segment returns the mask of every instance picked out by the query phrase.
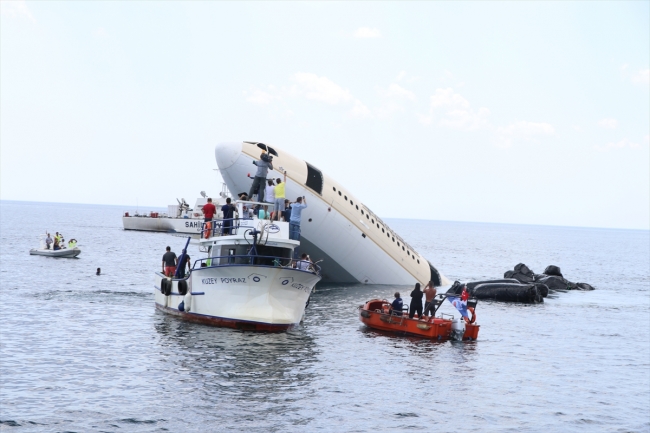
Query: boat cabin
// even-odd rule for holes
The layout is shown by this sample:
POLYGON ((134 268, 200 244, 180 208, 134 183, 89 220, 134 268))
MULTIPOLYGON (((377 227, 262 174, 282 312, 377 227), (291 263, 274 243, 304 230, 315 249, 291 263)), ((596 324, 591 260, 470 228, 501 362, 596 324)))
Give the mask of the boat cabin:
POLYGON ((265 218, 259 219, 259 213, 254 211, 270 204, 248 201, 238 201, 234 203, 237 211, 233 219, 215 219, 211 222, 205 223, 200 241, 200 250, 208 253, 208 257, 202 260, 201 266, 246 265, 254 264, 264 266, 292 266, 294 259, 294 252, 300 245, 299 241, 289 239, 289 223, 282 221, 273 221, 265 218))

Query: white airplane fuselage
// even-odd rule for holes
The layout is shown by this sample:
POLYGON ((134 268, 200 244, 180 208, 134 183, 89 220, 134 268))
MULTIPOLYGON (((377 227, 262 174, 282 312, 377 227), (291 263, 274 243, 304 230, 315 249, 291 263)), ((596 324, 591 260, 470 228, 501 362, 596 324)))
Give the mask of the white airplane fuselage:
POLYGON ((268 170, 267 179, 282 178, 281 169, 287 170, 286 197, 293 202, 298 197, 305 196, 308 207, 302 211, 301 226, 300 251, 308 253, 313 260, 321 260, 323 281, 343 283, 355 283, 409 285, 419 282, 424 285, 431 280, 437 286, 450 284, 446 278, 344 187, 312 165, 291 155, 277 147, 255 142, 219 143, 215 149, 215 155, 220 172, 233 197, 242 192, 248 193, 257 168, 252 162, 258 160, 265 149, 273 155, 274 170, 268 170))

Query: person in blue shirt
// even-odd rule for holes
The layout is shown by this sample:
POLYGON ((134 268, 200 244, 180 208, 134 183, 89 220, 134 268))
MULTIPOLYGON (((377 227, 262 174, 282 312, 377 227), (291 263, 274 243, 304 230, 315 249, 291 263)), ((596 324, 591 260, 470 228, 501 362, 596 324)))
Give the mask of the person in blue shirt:
POLYGON ((285 209, 286 210, 282 211, 282 216, 285 222, 289 222, 290 220, 291 214, 291 210, 290 203, 288 199, 285 199, 285 209))
POLYGON ((401 316, 403 311, 403 301, 400 296, 400 292, 395 292, 394 297, 395 295, 395 300, 392 302, 390 310, 390 314, 395 315, 401 316))
POLYGON ((303 209, 307 208, 306 200, 304 196, 297 198, 296 203, 292 204, 291 209, 291 214, 289 222, 289 235, 290 239, 295 240, 300 240, 300 233, 301 213, 303 209))

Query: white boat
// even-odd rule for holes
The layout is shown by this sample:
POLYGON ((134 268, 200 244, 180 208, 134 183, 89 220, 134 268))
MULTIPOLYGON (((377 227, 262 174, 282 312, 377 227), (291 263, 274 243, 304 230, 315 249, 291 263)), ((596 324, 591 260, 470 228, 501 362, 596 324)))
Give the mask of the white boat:
MULTIPOLYGON (((262 331, 283 331, 300 322, 310 295, 315 285, 321 278, 318 265, 312 264, 305 271, 292 267, 296 262, 293 258, 294 251, 299 245, 299 241, 289 239, 288 223, 246 218, 231 220, 231 233, 224 231, 223 220, 215 220, 206 230, 199 242, 199 248, 207 253, 207 257, 195 261, 188 275, 169 278, 159 272, 155 274, 154 291, 156 308, 164 312, 191 321, 219 326, 262 331)), ((247 202, 237 201, 238 215, 245 215, 243 207, 247 202)), ((184 260, 181 255, 179 262, 184 260)))
MULTIPOLYGON (((190 208, 185 199, 177 200, 178 204, 174 205, 168 205, 168 213, 151 212, 144 214, 125 212, 122 218, 124 230, 132 230, 165 232, 196 235, 200 234, 203 225, 204 217, 202 210, 203 206, 207 203, 207 196, 205 192, 201 192, 202 197, 197 199, 193 208, 190 208)), ((224 183, 218 197, 213 197, 213 203, 217 209, 216 218, 221 218, 221 208, 229 194, 224 183)))
POLYGON ((51 257, 65 258, 69 258, 76 257, 82 252, 78 247, 75 247, 70 249, 64 248, 57 250, 47 249, 43 247, 36 249, 30 249, 30 255, 39 255, 51 257))
POLYGON ((287 170, 286 197, 293 201, 300 196, 306 196, 308 207, 302 211, 301 234, 301 249, 309 253, 311 257, 322 259, 322 275, 324 281, 381 284, 410 285, 415 282, 426 283, 431 280, 437 286, 451 283, 425 258, 406 242, 346 188, 314 166, 289 154, 281 149, 256 142, 231 142, 218 144, 215 149, 215 156, 221 175, 230 191, 248 191, 251 185, 250 173, 254 167, 251 162, 259 159, 261 151, 266 151, 273 156, 274 171, 269 171, 267 178, 279 178, 283 170, 287 170))

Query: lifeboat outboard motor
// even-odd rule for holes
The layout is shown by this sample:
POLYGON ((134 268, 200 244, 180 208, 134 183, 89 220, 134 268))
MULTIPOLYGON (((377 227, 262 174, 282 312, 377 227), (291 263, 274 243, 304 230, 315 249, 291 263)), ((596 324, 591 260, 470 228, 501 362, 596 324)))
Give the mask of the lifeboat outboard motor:
POLYGON ((454 318, 452 322, 451 331, 451 338, 457 341, 462 341, 465 333, 465 321, 461 318, 457 318, 459 319, 454 318))

